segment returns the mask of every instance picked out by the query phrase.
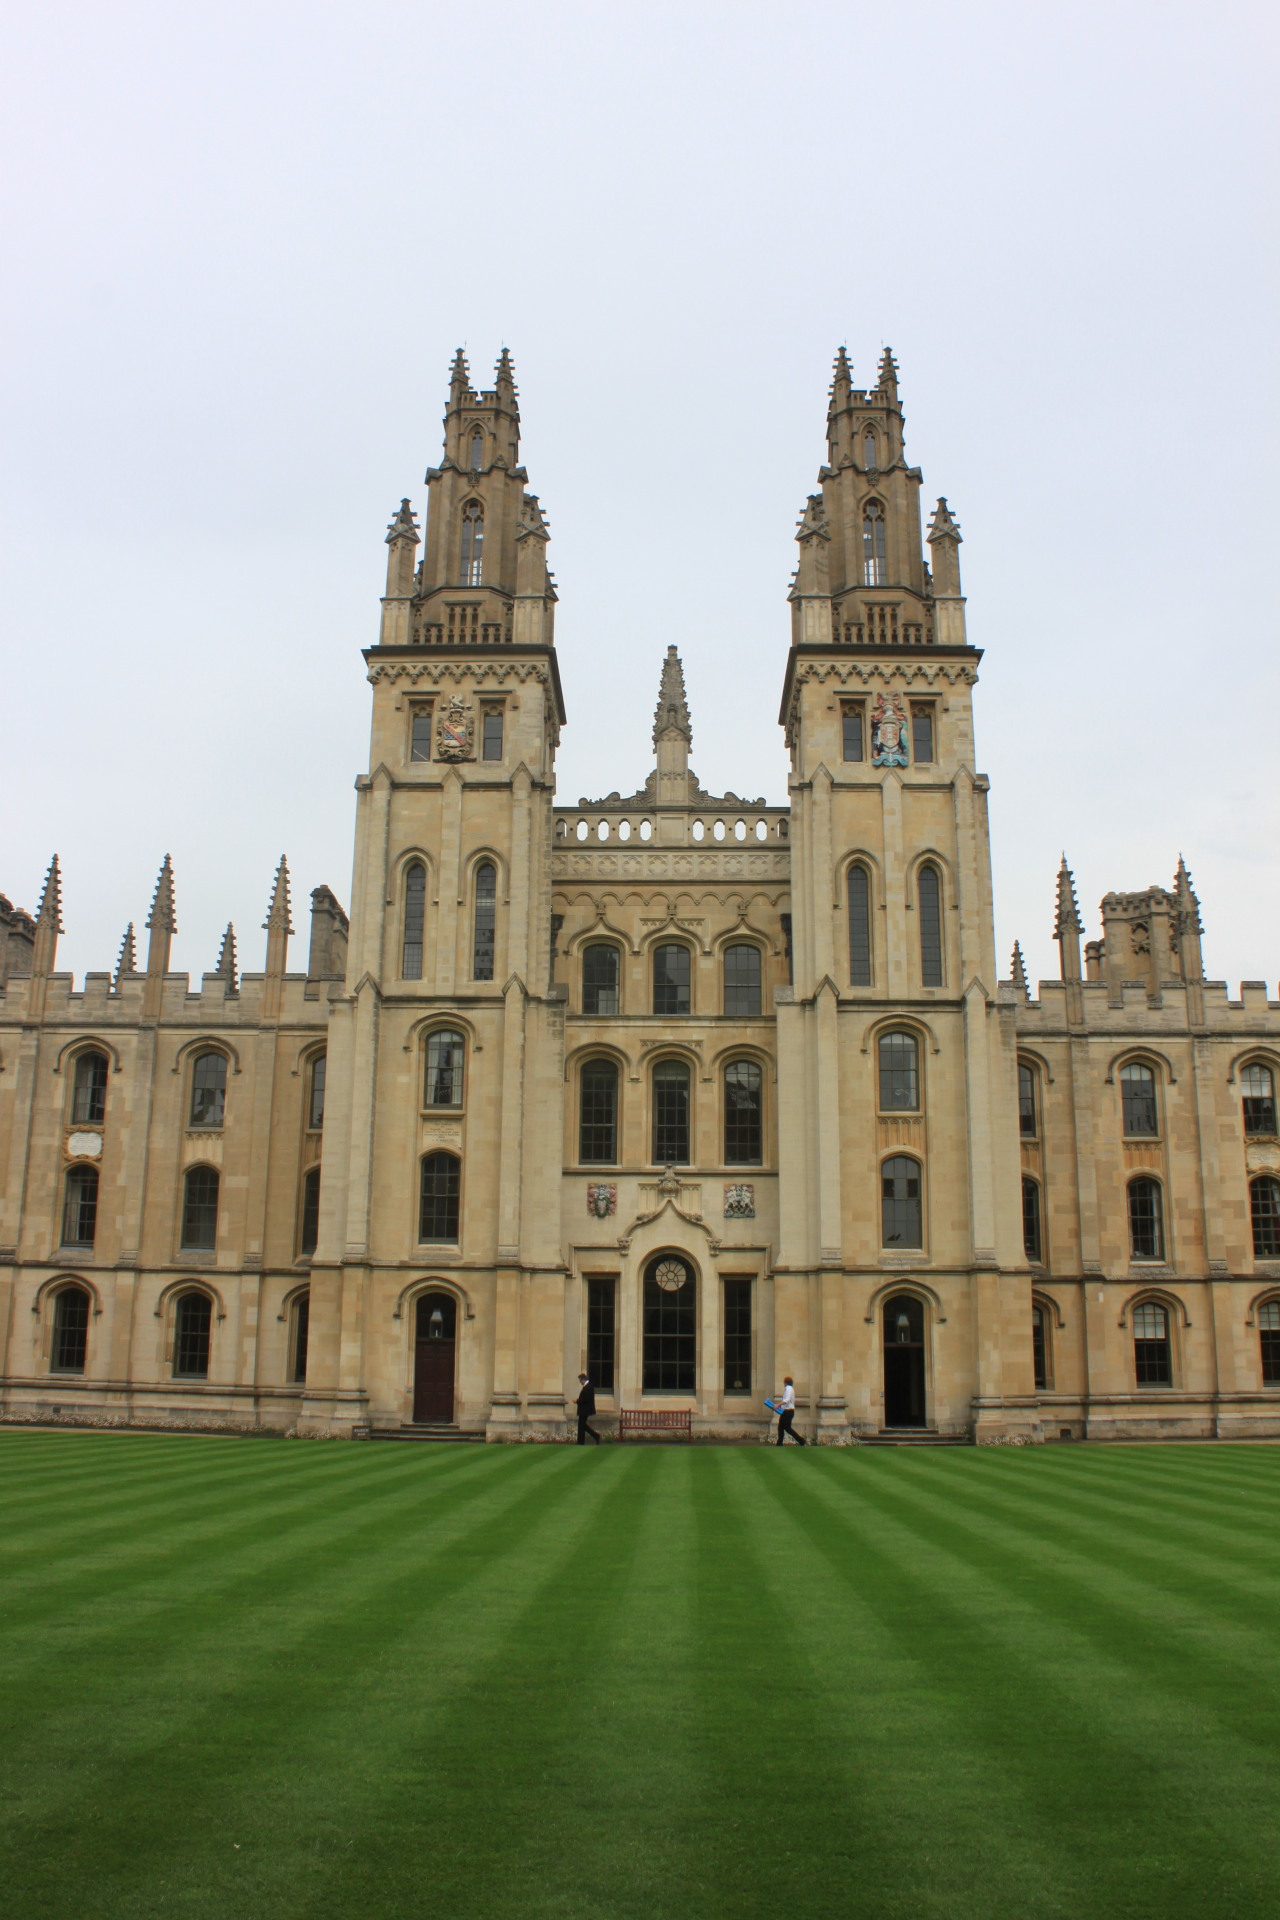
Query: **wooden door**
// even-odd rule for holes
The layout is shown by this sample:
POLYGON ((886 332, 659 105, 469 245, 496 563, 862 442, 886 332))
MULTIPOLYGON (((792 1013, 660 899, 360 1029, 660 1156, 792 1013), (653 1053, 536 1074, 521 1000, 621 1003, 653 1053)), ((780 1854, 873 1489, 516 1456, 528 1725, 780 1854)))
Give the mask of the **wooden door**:
POLYGON ((456 1303, 452 1296, 431 1292, 419 1299, 416 1318, 413 1417, 414 1423, 451 1423, 454 1418, 454 1390, 456 1343, 456 1303))

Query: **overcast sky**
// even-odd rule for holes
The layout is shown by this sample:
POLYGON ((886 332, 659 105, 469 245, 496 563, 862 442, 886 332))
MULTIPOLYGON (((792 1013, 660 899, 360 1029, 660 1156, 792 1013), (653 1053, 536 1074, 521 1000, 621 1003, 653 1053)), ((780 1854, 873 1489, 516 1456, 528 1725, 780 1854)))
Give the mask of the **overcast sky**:
POLYGON ((909 457, 959 517, 971 641, 986 650, 977 697, 978 768, 990 774, 1000 964, 1019 935, 1033 976, 1053 973, 1054 870, 1067 849, 1090 936, 1104 891, 1168 883, 1183 851, 1202 901, 1210 975, 1278 979, 1280 946, 1276 500, 1276 10, 1273 4, 749 4, 509 4, 84 4, 11 11, 4 67, 5 565, 0 891, 33 910, 51 851, 65 866, 63 967, 111 968, 126 921, 143 922, 163 854, 176 864, 179 968, 212 969, 223 924, 236 921, 242 966, 261 967, 270 877, 283 850, 294 874, 295 966, 305 966, 308 890, 324 881, 349 903, 354 776, 367 762, 369 692, 359 649, 375 641, 388 516, 439 456, 449 357, 462 342, 479 385, 507 343, 520 386, 525 464, 550 520, 568 722, 558 763, 561 800, 635 788, 647 773, 660 662, 670 642, 683 653, 694 722, 694 764, 707 787, 785 800, 786 762, 777 725, 797 516, 822 461, 830 362, 841 341, 868 383, 886 341, 900 359, 909 457))

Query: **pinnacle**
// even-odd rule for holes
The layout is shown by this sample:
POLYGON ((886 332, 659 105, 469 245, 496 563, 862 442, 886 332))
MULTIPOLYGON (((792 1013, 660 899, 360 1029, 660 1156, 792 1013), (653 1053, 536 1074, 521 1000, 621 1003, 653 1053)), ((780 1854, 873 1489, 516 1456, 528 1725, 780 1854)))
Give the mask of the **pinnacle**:
POLYGON ((1012 953, 1011 972, 1011 977, 1015 986, 1024 993, 1028 991, 1028 984, 1023 955, 1019 940, 1015 940, 1012 953))
POLYGON ((166 853, 157 881, 150 912, 146 924, 147 928, 163 928, 172 933, 176 932, 176 913, 173 871, 170 855, 166 853))
POLYGON ((1069 933, 1081 934, 1084 930, 1078 907, 1073 876, 1068 866, 1064 851, 1062 856, 1057 882, 1057 905, 1054 938, 1060 940, 1069 933))
POLYGON ((948 539, 958 542, 962 540, 960 529, 949 507, 945 496, 938 499, 927 537, 930 543, 948 539))
POLYGON ((60 934, 64 932, 61 916, 61 880, 58 856, 54 854, 47 872, 36 916, 37 924, 50 924, 54 932, 60 934))
POLYGON ((510 387, 513 392, 515 387, 514 370, 508 349, 503 345, 495 370, 495 385, 500 388, 504 386, 510 387))
POLYGON ((286 858, 282 855, 275 877, 267 918, 263 924, 266 931, 281 930, 291 935, 293 931, 290 912, 290 884, 286 858))
POLYGON ((137 961, 134 922, 129 922, 123 937, 115 971, 115 977, 117 988, 121 977, 125 974, 137 973, 137 961))
POLYGON ((401 500, 399 510, 390 522, 386 537, 386 543, 390 544, 399 539, 409 538, 416 546, 419 540, 417 524, 409 499, 406 497, 401 500))
POLYGON ((886 346, 883 351, 879 365, 878 382, 880 388, 896 394, 898 379, 898 367, 891 348, 886 346))
POLYGON ((687 702, 682 665, 676 646, 670 645, 663 664, 658 703, 655 714, 653 736, 655 747, 661 734, 673 730, 683 734, 687 742, 691 745, 691 719, 687 702))
POLYGON ((223 937, 215 972, 216 976, 226 979, 233 991, 236 985, 237 969, 236 943, 233 923, 229 922, 223 937))

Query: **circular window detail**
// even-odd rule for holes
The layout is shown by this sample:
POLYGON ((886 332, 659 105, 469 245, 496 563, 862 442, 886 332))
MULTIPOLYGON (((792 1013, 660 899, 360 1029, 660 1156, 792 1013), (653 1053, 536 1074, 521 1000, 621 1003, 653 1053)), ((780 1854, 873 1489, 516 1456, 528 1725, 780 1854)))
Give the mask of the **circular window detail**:
POLYGON ((685 1265, 680 1261, 668 1258, 661 1261, 655 1269, 654 1278, 658 1286, 665 1291, 670 1292, 678 1291, 685 1286, 688 1277, 685 1265))

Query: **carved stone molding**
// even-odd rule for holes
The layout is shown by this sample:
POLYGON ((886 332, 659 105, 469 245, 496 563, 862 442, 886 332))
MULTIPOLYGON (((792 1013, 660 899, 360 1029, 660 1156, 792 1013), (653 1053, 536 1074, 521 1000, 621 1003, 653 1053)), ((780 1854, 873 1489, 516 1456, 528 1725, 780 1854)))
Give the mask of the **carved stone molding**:
POLYGON ((727 851, 710 852, 675 849, 631 853, 610 845, 596 849, 579 846, 571 848, 555 847, 552 856, 552 871, 554 878, 582 878, 597 882, 623 880, 630 878, 654 880, 709 879, 790 879, 789 850, 779 849, 759 852, 727 851))

